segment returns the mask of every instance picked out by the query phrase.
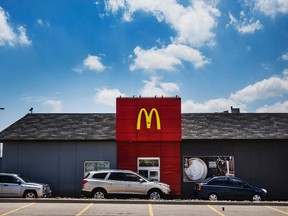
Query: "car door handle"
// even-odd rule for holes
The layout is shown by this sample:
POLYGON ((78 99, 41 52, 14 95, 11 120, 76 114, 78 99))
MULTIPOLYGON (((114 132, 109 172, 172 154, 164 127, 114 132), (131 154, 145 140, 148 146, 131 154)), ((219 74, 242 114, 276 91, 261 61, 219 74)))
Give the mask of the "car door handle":
POLYGON ((2 186, 10 186, 6 184, 5 184, 2 186))

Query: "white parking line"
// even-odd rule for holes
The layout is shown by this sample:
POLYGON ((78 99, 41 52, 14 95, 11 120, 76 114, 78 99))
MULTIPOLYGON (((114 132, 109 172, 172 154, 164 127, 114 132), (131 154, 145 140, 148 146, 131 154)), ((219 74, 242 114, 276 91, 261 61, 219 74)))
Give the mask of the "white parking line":
POLYGON ((29 204, 28 204, 24 206, 13 210, 6 213, 0 215, 1 216, 5 216, 16 212, 30 206, 36 203, 31 203, 29 204))
POLYGON ((76 215, 76 216, 80 216, 88 210, 93 204, 90 204, 88 205, 82 210, 77 214, 76 215))
POLYGON ((288 215, 288 212, 285 212, 281 210, 268 206, 265 206, 265 207, 278 212, 283 214, 288 215))
POLYGON ((209 205, 206 206, 211 209, 211 210, 215 212, 219 215, 222 216, 226 216, 211 206, 209 205))
POLYGON ((148 204, 149 212, 149 216, 154 216, 153 207, 152 209, 152 204, 148 204))

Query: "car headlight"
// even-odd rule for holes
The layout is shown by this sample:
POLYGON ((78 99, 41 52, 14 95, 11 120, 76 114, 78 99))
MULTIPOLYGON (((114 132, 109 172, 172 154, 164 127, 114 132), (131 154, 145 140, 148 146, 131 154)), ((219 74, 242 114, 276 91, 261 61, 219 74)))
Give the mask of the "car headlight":
POLYGON ((160 183, 159 185, 164 188, 169 190, 170 188, 170 186, 166 184, 160 183))
POLYGON ((163 183, 159 183, 159 185, 164 187, 168 187, 168 185, 163 183))
POLYGON ((267 193, 267 190, 262 188, 262 191, 265 193, 267 193))

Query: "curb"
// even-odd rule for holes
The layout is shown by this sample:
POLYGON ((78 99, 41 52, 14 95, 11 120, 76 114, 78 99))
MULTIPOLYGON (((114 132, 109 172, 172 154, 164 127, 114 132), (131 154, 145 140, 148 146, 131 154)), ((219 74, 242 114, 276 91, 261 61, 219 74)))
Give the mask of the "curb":
POLYGON ((142 204, 165 205, 239 205, 262 206, 288 206, 288 201, 263 201, 259 202, 245 201, 216 201, 194 200, 154 200, 122 199, 109 199, 105 200, 85 199, 60 198, 41 198, 35 199, 13 198, 0 198, 0 203, 21 203, 25 202, 25 203, 29 202, 42 203, 83 203, 106 204, 142 204))

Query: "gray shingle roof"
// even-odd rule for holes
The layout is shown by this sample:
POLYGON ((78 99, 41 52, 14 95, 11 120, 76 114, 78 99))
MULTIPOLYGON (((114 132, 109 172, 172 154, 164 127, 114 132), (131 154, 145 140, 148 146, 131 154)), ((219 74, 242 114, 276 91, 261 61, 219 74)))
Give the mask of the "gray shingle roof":
POLYGON ((115 140, 116 134, 116 127, 115 129, 116 121, 116 114, 28 114, 4 130, 0 134, 0 140, 69 140, 115 140))
POLYGON ((214 113, 206 114, 208 113, 202 114, 182 114, 182 139, 288 139, 288 113, 218 113, 214 113))
MULTIPOLYGON (((116 140, 116 114, 28 114, 4 130, 0 134, 0 140, 4 141, 7 140, 116 140)), ((288 139, 288 113, 242 113, 238 114, 224 113, 184 113, 182 116, 182 139, 288 139)))

